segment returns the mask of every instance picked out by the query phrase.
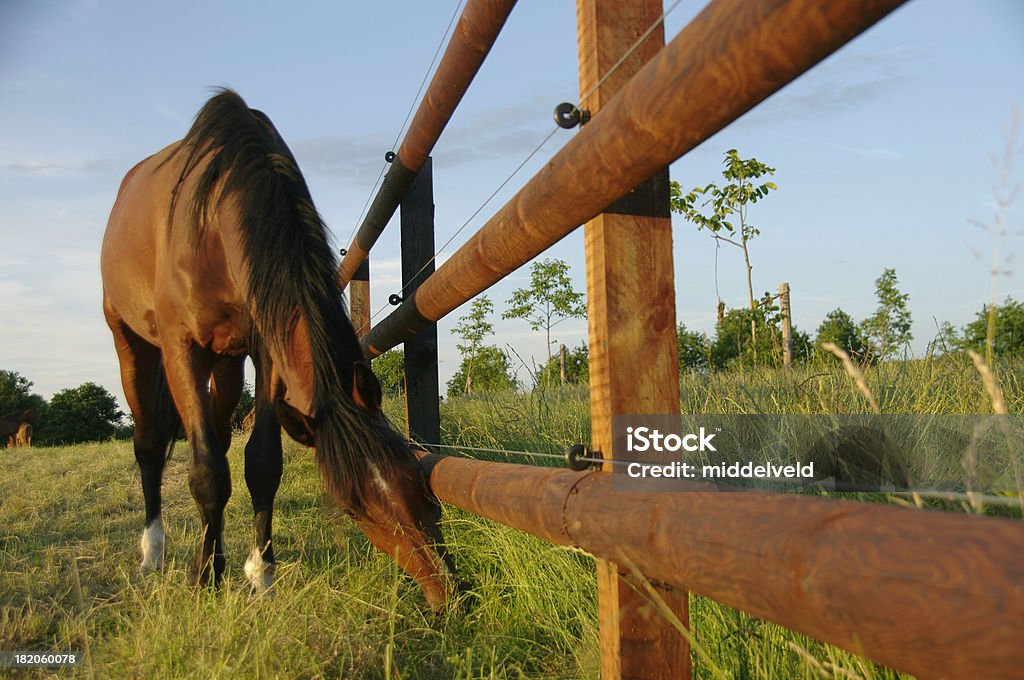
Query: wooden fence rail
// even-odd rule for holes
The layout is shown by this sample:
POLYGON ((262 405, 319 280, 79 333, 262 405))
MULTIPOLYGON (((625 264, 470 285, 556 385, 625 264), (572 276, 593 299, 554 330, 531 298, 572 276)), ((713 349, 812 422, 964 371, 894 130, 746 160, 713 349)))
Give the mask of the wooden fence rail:
POLYGON ((569 143, 405 302, 364 337, 364 349, 374 357, 402 342, 516 270, 652 176, 861 33, 905 0, 715 0, 619 91, 569 143))
POLYGON ((344 287, 352 279, 408 191, 414 179, 433 148, 483 62, 515 4, 515 0, 469 0, 464 8, 452 37, 385 178, 339 267, 339 279, 344 287))
POLYGON ((1024 667, 1024 560, 1024 529, 1020 522, 764 492, 731 492, 694 490, 638 493, 612 490, 613 474, 430 456, 424 459, 433 489, 440 499, 469 511, 561 545, 574 546, 638 572, 654 582, 684 588, 900 670, 926 678, 1019 677, 1024 667))

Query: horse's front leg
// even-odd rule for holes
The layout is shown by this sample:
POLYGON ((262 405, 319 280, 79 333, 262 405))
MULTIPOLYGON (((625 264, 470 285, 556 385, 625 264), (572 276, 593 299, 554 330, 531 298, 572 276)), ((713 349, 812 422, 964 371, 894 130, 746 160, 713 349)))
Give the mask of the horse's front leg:
POLYGON ((192 574, 192 582, 197 585, 221 582, 226 564, 223 539, 223 520, 224 508, 231 494, 230 473, 225 449, 218 435, 213 416, 209 385, 212 368, 216 358, 212 353, 191 343, 187 338, 164 343, 164 359, 170 390, 178 410, 191 451, 189 478, 189 487, 201 515, 202 532, 192 574))
POLYGON ((258 594, 272 591, 276 563, 272 543, 272 518, 274 501, 282 475, 282 453, 281 428, 276 418, 270 392, 270 363, 258 355, 253 356, 256 367, 255 410, 254 425, 245 449, 245 479, 252 499, 254 515, 254 544, 245 564, 245 573, 254 592, 258 594))

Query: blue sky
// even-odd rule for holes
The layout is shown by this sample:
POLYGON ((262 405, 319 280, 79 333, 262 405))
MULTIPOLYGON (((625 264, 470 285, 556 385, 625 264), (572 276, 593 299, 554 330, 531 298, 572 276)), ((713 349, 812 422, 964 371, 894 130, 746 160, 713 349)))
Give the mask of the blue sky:
MULTIPOLYGON (((102 317, 98 254, 105 222, 121 178, 134 163, 182 136, 213 86, 230 86, 272 118, 295 152, 338 246, 345 246, 456 5, 456 1, 359 3, 179 2, 0 0, 0 320, 0 367, 27 376, 43 396, 90 380, 121 396, 115 354, 102 317)), ((966 324, 990 295, 993 236, 970 222, 994 223, 993 156, 1004 151, 1013 101, 1024 106, 1024 4, 1017 0, 912 0, 873 29, 671 166, 671 176, 687 188, 718 179, 723 151, 734 147, 775 167, 778 191, 750 212, 763 234, 751 244, 755 291, 776 290, 780 281, 791 283, 795 325, 812 334, 827 312, 839 306, 860 320, 875 309, 873 282, 886 266, 896 269, 914 315, 915 352, 922 354, 939 321, 966 324)), ((522 0, 434 153, 437 243, 445 243, 552 128, 551 112, 556 103, 578 99, 574 2, 522 0)), ((673 230, 679 319, 692 329, 713 332, 716 292, 714 242, 680 219, 673 230)), ((1022 195, 1004 215, 1010 233, 1002 241, 998 295, 1024 299, 1024 279, 1011 258, 1021 247, 1022 195)), ((372 298, 375 311, 401 286, 394 223, 374 250, 372 298)), ((447 252, 460 244, 575 133, 561 130, 457 238, 447 252)), ((729 307, 742 306, 746 297, 740 252, 725 247, 719 254, 717 289, 729 307)), ((545 356, 544 341, 523 322, 496 319, 496 344, 513 346, 523 358, 545 356)), ((543 255, 569 261, 578 290, 585 290, 581 229, 543 255)), ((450 335, 461 309, 440 324, 442 383, 456 370, 459 359, 450 335)), ((702 3, 684 0, 667 19, 668 40, 698 11, 702 3)), ((487 293, 499 309, 528 275, 525 268, 487 293)), ((572 346, 585 341, 585 322, 559 325, 556 338, 572 346)), ((1024 178, 1024 157, 1018 155, 1014 179, 1024 178)))

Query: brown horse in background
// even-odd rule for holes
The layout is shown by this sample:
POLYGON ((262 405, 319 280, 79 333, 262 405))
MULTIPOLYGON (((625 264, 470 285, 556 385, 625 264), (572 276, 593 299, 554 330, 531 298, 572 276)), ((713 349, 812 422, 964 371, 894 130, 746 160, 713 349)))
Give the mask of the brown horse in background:
POLYGON ((16 435, 16 440, 15 445, 18 447, 27 447, 31 446, 31 442, 33 431, 33 427, 28 421, 21 424, 16 435))
POLYGON ((7 441, 8 447, 13 447, 18 445, 17 440, 20 428, 30 420, 35 418, 37 414, 35 407, 28 407, 0 417, 0 442, 7 441))
POLYGON ((124 179, 108 223, 101 256, 105 317, 114 337, 126 398, 135 420, 134 451, 140 468, 146 509, 142 568, 161 569, 164 537, 160 515, 160 485, 168 448, 180 420, 191 449, 189 484, 201 516, 202 534, 194 563, 195 582, 220 581, 226 564, 222 539, 223 511, 232 489, 226 454, 231 438, 231 416, 242 390, 244 358, 250 354, 256 367, 255 422, 245 449, 245 480, 253 500, 255 542, 244 569, 256 591, 271 587, 275 560, 271 538, 271 515, 282 472, 281 426, 299 442, 313 447, 322 477, 338 504, 348 511, 373 544, 393 557, 419 583, 432 606, 442 605, 450 591, 452 571, 438 525, 440 509, 408 444, 389 426, 382 413, 380 384, 366 363, 344 306, 334 253, 294 157, 267 116, 249 108, 237 94, 223 89, 202 108, 186 137, 138 164, 124 179))

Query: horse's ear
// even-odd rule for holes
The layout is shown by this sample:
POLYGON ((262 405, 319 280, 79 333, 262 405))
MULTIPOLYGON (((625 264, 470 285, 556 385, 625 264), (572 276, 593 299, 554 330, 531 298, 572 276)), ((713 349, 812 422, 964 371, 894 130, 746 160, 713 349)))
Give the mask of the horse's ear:
POLYGON ((354 366, 353 383, 353 399, 359 407, 374 413, 382 411, 382 391, 379 381, 369 365, 363 362, 356 362, 354 366))

